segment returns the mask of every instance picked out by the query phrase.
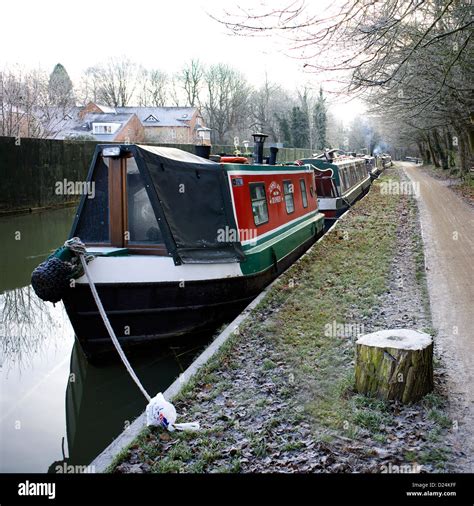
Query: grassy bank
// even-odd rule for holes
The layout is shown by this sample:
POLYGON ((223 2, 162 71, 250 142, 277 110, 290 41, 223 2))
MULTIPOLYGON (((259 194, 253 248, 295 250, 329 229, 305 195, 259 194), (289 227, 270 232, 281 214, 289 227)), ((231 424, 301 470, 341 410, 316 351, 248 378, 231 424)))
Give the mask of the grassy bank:
MULTIPOLYGON (((145 429, 134 443, 118 457, 112 468, 119 472, 209 472, 318 471, 334 472, 363 471, 383 472, 382 465, 414 463, 442 469, 446 458, 442 437, 450 423, 444 414, 444 399, 437 393, 430 394, 422 403, 407 407, 357 395, 352 391, 355 341, 389 289, 393 258, 397 247, 401 211, 407 219, 414 219, 414 201, 403 196, 383 194, 380 190, 384 177, 375 183, 370 193, 339 221, 338 225, 303 258, 283 275, 245 323, 219 353, 173 401, 182 420, 199 420, 204 429, 197 433, 174 433, 145 429)), ((414 234, 410 248, 415 257, 414 283, 424 285, 423 255, 416 251, 421 245, 420 237, 414 234)))

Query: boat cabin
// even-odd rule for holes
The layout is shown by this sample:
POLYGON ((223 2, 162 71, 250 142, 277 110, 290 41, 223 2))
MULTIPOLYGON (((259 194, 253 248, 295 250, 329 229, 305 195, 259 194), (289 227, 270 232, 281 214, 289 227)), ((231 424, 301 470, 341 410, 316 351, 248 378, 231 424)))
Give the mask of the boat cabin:
POLYGON ((367 180, 368 176, 365 159, 359 158, 351 158, 342 158, 328 162, 321 159, 306 159, 300 160, 304 163, 308 163, 314 166, 315 170, 316 186, 316 190, 319 197, 335 197, 339 196, 344 197, 349 194, 363 182, 367 180), (332 184, 329 183, 329 179, 332 179, 332 184))
POLYGON ((325 214, 326 229, 359 198, 367 192, 370 186, 371 178, 364 158, 343 156, 327 161, 321 158, 303 159, 299 161, 301 163, 310 164, 313 168, 315 175, 316 192, 318 196, 319 209, 325 214))
POLYGON ((317 201, 313 169, 308 166, 278 166, 219 163, 173 148, 136 145, 97 146, 87 181, 94 186, 95 198, 90 199, 84 194, 71 231, 71 237, 78 235, 86 245, 100 249, 114 248, 116 252, 124 251, 128 254, 171 256, 176 264, 193 263, 242 262, 245 257, 245 246, 262 239, 276 228, 284 226, 317 212, 317 201))

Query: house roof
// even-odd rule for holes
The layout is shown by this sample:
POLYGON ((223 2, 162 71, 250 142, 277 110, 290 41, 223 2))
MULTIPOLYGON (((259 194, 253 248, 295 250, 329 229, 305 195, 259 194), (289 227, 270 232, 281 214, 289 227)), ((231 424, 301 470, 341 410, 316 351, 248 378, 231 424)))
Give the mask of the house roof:
POLYGON ((110 123, 121 123, 128 122, 133 115, 133 113, 120 113, 114 114, 92 113, 88 113, 83 116, 82 122, 87 123, 85 122, 110 123))
POLYGON ((152 125, 159 126, 187 126, 186 122, 189 122, 198 109, 194 107, 117 107, 116 110, 119 113, 132 113, 136 114, 143 126, 148 126, 152 125), (150 116, 154 117, 159 121, 145 121, 150 116))
POLYGON ((103 113, 110 114, 115 114, 117 109, 111 106, 108 106, 95 103, 94 103, 103 113))
POLYGON ((56 138, 61 139, 81 135, 90 135, 95 139, 101 141, 109 141, 115 137, 128 123, 134 115, 133 113, 106 114, 102 113, 86 113, 83 118, 77 116, 71 120, 67 120, 62 123, 56 138), (120 127, 113 133, 103 134, 94 134, 92 126, 93 123, 119 123, 120 127))

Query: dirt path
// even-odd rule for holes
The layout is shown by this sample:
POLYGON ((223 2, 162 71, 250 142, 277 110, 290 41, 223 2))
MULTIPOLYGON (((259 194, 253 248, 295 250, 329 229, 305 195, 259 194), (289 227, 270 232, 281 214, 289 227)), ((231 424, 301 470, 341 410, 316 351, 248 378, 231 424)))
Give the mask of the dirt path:
POLYGON ((459 462, 459 470, 472 472, 474 467, 474 287, 474 210, 442 183, 419 170, 413 163, 401 163, 406 173, 419 188, 419 195, 418 199, 425 247, 428 285, 434 326, 437 331, 437 342, 447 369, 452 395, 454 416, 459 425, 455 440, 461 445, 466 456, 464 460, 459 462))

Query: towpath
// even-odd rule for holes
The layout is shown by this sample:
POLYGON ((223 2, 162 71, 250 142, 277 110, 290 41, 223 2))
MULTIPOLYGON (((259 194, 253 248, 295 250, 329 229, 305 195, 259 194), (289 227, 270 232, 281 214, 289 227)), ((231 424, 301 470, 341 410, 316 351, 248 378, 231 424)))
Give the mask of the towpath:
POLYGON ((457 436, 458 443, 462 443, 466 457, 464 462, 459 462, 460 471, 472 472, 474 468, 474 268, 474 210, 458 196, 442 183, 423 172, 412 163, 402 163, 403 168, 419 191, 418 198, 425 250, 428 285, 433 321, 437 334, 437 343, 447 369, 452 395, 454 415, 459 425, 457 436))

